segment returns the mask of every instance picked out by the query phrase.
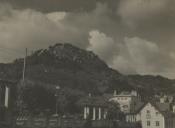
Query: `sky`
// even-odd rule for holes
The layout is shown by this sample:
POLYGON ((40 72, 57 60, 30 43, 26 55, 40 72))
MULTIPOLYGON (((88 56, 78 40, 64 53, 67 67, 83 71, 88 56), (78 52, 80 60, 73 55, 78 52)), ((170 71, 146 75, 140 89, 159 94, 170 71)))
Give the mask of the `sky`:
POLYGON ((25 48, 29 48, 29 53, 37 49, 46 48, 57 43, 70 43, 81 48, 92 51, 105 61, 108 65, 124 74, 161 75, 173 79, 175 79, 175 21, 175 0, 71 0, 47 0, 0 0, 0 62, 10 62, 16 58, 23 57, 25 53, 25 48))

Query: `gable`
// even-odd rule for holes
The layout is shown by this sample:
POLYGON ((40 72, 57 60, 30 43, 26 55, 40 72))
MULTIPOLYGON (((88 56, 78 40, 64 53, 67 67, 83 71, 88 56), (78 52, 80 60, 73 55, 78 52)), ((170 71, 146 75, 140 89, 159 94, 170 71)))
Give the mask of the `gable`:
POLYGON ((160 110, 159 110, 157 106, 156 106, 151 103, 146 103, 148 104, 144 104, 146 105, 141 109, 141 113, 146 113, 144 114, 151 113, 149 114, 154 115, 158 114, 163 117, 164 117, 164 116, 160 110))

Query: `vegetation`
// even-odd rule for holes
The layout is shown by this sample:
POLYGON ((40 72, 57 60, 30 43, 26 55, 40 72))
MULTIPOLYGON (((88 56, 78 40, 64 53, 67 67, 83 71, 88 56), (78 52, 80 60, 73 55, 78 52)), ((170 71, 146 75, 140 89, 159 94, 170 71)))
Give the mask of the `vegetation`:
POLYGON ((107 119, 115 121, 120 120, 120 121, 124 119, 124 115, 120 110, 119 104, 118 104, 115 102, 108 102, 108 108, 107 119))
MULTIPOLYGON (((77 107, 76 102, 83 96, 87 96, 89 92, 93 95, 101 95, 105 93, 113 93, 114 88, 117 91, 137 89, 142 95, 147 96, 151 96, 156 93, 161 92, 165 92, 173 94, 175 91, 175 81, 159 76, 151 76, 129 75, 130 76, 123 75, 117 71, 110 68, 92 52, 81 49, 78 48, 69 44, 57 44, 46 49, 38 50, 31 55, 27 57, 27 63, 25 76, 26 84, 24 91, 24 98, 29 110, 33 111, 36 109, 44 110, 50 108, 53 112, 55 109, 55 86, 59 84, 61 88, 60 93, 60 98, 58 99, 59 105, 60 103, 59 110, 61 112, 70 113, 79 112, 78 105, 77 107)), ((23 59, 16 59, 13 63, 5 64, 0 64, 0 75, 1 79, 8 79, 16 81, 20 81, 22 75, 23 63, 23 59)))
POLYGON ((28 86, 24 88, 23 93, 23 100, 26 105, 27 105, 27 109, 34 114, 36 114, 40 112, 40 111, 44 111, 48 109, 52 110, 53 111, 55 107, 55 98, 54 94, 50 92, 50 91, 46 89, 42 86, 38 85, 39 86, 28 86))

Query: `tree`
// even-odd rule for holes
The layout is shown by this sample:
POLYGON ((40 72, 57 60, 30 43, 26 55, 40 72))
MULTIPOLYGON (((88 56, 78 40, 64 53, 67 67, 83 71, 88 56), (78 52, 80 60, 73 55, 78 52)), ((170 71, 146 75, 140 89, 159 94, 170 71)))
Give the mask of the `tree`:
POLYGON ((108 108, 107 119, 115 121, 113 120, 122 120, 124 117, 124 115, 120 110, 119 104, 115 102, 112 101, 108 103, 108 107, 107 110, 108 108))
POLYGON ((81 91, 73 89, 66 88, 62 88, 64 89, 61 89, 58 95, 58 100, 57 98, 58 106, 58 111, 62 114, 68 113, 69 114, 75 114, 80 113, 80 111, 79 107, 77 103, 80 97, 82 97, 84 93, 81 92, 81 91))
POLYGON ((34 113, 39 110, 40 111, 45 111, 43 110, 47 109, 53 110, 53 108, 55 105, 55 98, 54 94, 50 93, 52 92, 42 86, 38 85, 34 86, 26 86, 23 91, 23 98, 26 105, 30 112, 34 113))

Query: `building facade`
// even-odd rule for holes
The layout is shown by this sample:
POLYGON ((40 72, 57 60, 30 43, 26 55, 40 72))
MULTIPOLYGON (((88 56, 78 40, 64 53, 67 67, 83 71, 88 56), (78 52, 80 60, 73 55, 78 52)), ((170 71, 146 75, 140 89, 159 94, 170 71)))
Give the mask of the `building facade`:
POLYGON ((141 109, 140 114, 140 119, 142 127, 143 128, 175 128, 175 115, 174 113, 170 111, 169 106, 166 104, 159 104, 161 103, 157 104, 148 102, 149 103, 145 104, 143 108, 141 109))
POLYGON ((145 106, 141 111, 141 120, 142 128, 149 128, 147 127, 152 128, 157 128, 155 127, 160 128, 165 128, 165 119, 163 114, 161 113, 160 112, 157 108, 150 103, 146 104, 145 106))
POLYGON ((137 105, 137 101, 138 103, 141 99, 137 92, 137 91, 126 92, 122 92, 119 94, 115 93, 117 92, 115 90, 114 95, 113 97, 109 99, 109 101, 113 101, 119 103, 121 111, 125 113, 131 113, 131 112, 135 107, 137 105))
POLYGON ((83 108, 83 119, 99 120, 102 120, 106 119, 107 115, 107 104, 105 100, 101 97, 96 97, 88 96, 88 97, 81 99, 80 103, 83 108))
POLYGON ((93 120, 101 120, 106 119, 107 111, 106 107, 105 109, 104 106, 89 105, 85 106, 84 107, 84 119, 88 119, 89 118, 93 120))

